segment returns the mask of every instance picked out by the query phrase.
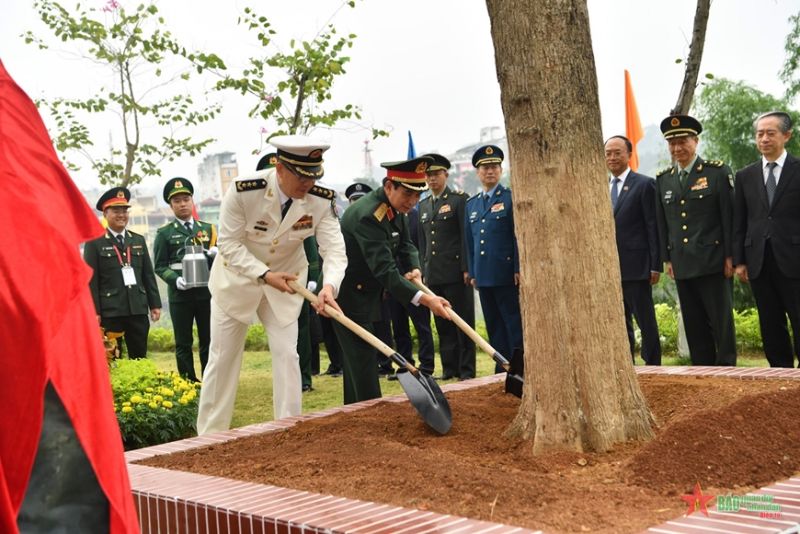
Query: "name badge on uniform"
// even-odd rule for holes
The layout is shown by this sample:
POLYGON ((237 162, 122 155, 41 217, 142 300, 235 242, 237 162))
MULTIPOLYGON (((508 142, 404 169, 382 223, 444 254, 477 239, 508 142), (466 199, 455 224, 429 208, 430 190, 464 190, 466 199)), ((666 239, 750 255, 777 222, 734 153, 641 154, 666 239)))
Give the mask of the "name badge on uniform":
POLYGON ((425 212, 421 214, 421 222, 425 222, 426 221, 428 217, 428 213, 426 212, 425 212))
POLYGON ((504 203, 498 203, 493 205, 492 204, 490 211, 492 213, 496 213, 504 210, 504 203))
POLYGON ((472 213, 471 211, 469 218, 470 218, 470 222, 474 222, 478 218, 478 214, 477 211, 473 211, 472 213))
POLYGON ((126 265, 121 268, 123 279, 124 285, 129 286, 133 286, 137 284, 134 270, 131 265, 126 265))
POLYGON ((667 201, 671 200, 673 195, 673 191, 671 190, 667 190, 664 195, 664 200, 667 201))
POLYGON ((440 214, 448 213, 451 212, 451 207, 449 204, 445 204, 441 206, 438 212, 440 214))

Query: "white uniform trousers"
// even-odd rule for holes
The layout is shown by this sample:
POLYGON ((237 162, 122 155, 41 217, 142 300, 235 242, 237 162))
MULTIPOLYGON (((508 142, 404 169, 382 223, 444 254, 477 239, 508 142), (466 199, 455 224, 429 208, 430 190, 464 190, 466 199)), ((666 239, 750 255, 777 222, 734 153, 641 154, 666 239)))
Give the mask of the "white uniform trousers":
MULTIPOLYGON (((228 430, 232 417, 248 325, 228 316, 212 299, 209 360, 203 376, 203 382, 200 395, 197 429, 199 435, 228 430)), ((279 327, 275 312, 263 298, 256 312, 267 334, 272 361, 274 418, 278 419, 302 414, 302 399, 301 378, 297 348, 298 325, 296 320, 284 327, 279 327)))

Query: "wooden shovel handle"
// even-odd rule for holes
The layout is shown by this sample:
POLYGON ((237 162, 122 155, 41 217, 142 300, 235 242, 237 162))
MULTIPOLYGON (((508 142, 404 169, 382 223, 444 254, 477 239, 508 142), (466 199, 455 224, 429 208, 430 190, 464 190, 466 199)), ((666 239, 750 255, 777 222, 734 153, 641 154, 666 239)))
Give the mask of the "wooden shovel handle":
MULTIPOLYGON (((323 308, 328 315, 360 337, 369 344, 394 361, 399 365, 406 367, 411 372, 417 373, 417 369, 412 365, 403 357, 371 333, 346 316, 338 310, 327 304, 323 308)), ((314 304, 318 304, 318 299, 316 295, 295 281, 287 281, 289 287, 308 301, 314 304)))
MULTIPOLYGON (((451 320, 474 342, 495 359, 507 372, 509 364, 508 360, 501 355, 454 311, 450 306, 446 308, 451 320)), ((419 278, 413 278, 411 281, 421 290, 428 295, 436 296, 419 278)))

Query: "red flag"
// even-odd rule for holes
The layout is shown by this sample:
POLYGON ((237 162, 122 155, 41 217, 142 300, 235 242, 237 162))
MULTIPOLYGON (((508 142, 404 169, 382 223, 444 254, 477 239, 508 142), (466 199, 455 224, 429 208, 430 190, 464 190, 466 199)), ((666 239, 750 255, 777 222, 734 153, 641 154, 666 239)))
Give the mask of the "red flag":
POLYGON ((196 205, 193 200, 192 205, 192 216, 195 221, 199 220, 199 215, 197 210, 196 205))
POLYGON ((629 72, 625 69, 625 102, 626 124, 626 137, 631 141, 633 148, 629 164, 632 171, 637 171, 639 164, 637 149, 637 144, 644 136, 644 134, 639 117, 638 111, 631 84, 629 72))
POLYGON ((16 532, 16 517, 24 497, 38 445, 42 425, 45 385, 51 381, 70 417, 77 436, 109 502, 111 534, 139 532, 117 421, 112 409, 113 399, 103 345, 88 284, 92 272, 79 255, 79 244, 102 235, 103 228, 58 159, 35 105, 11 78, 0 61, 0 183, 4 184, 0 201, 0 226, 14 231, 0 233, 0 328, 0 366, 0 398, 2 429, 0 444, 0 527, 5 532, 16 532))

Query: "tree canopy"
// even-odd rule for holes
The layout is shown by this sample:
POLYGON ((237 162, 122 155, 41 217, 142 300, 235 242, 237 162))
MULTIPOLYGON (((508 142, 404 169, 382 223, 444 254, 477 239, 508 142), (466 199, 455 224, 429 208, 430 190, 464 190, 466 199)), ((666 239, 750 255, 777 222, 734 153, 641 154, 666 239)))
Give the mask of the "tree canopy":
MULTIPOLYGON (((765 112, 775 110, 785 110, 797 118, 797 113, 790 109, 790 102, 785 98, 778 98, 763 92, 741 81, 719 78, 705 85, 697 99, 697 114, 704 127, 702 152, 706 157, 724 160, 734 170, 738 170, 758 159, 760 155, 756 147, 753 122, 757 116, 765 112)), ((800 137, 794 135, 786 147, 789 152, 800 153, 800 137)))

